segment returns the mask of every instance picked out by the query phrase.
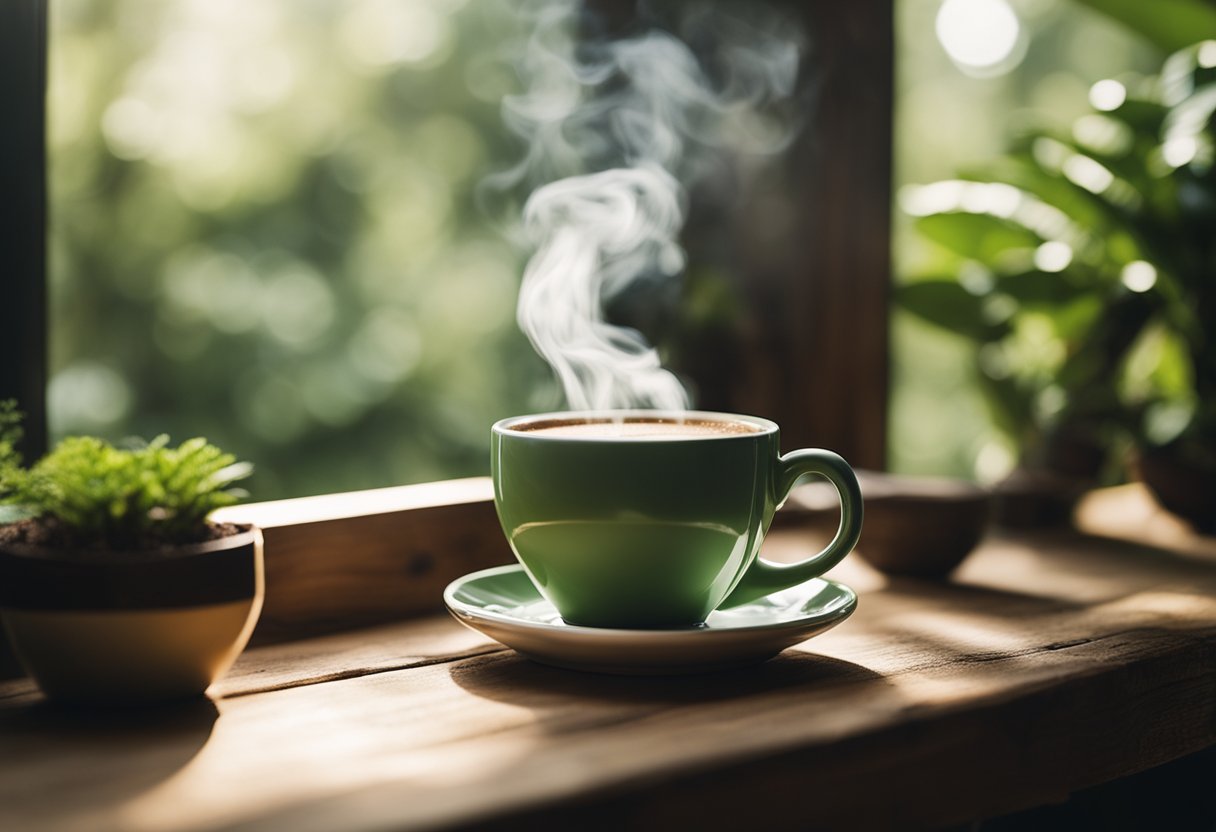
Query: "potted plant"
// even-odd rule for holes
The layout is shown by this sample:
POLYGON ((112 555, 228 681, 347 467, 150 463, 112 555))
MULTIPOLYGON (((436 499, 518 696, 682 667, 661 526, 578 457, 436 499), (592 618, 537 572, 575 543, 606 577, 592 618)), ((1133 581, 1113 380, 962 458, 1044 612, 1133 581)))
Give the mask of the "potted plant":
POLYGON ((261 609, 264 587, 261 534, 255 527, 212 523, 207 518, 213 509, 234 503, 242 494, 230 486, 252 470, 199 437, 172 448, 165 436, 126 450, 91 437, 70 437, 31 467, 24 467, 14 447, 21 431, 15 408, 0 403, 0 503, 8 505, 7 523, 0 525, 0 617, 18 659, 48 697, 57 700, 127 704, 197 696, 229 668, 248 640, 261 609))
POLYGON ((1092 110, 1066 130, 1027 130, 1008 155, 981 169, 962 172, 959 179, 912 189, 905 202, 921 234, 938 246, 938 271, 917 276, 899 288, 895 297, 905 310, 974 341, 977 375, 998 425, 1015 439, 1023 468, 1046 482, 1087 483, 1119 463, 1120 440, 1131 439, 1139 450, 1140 471, 1165 505, 1200 524, 1211 524, 1216 484, 1216 172, 1216 42, 1206 41, 1171 55, 1159 76, 1127 86, 1113 80, 1099 82, 1091 93, 1092 110))

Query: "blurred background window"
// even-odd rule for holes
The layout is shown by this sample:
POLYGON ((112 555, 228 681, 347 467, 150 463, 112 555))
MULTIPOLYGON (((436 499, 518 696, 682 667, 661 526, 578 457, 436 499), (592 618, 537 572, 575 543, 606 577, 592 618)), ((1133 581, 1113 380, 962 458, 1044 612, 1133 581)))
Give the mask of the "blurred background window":
MULTIPOLYGON (((965 284, 990 278, 982 269, 967 274, 981 257, 961 264, 956 254, 914 228, 912 213, 924 213, 916 203, 919 185, 958 178, 989 164, 1030 128, 1069 133, 1077 120, 1092 111, 1091 96, 1102 92, 1096 83, 1115 78, 1134 87, 1137 79, 1159 72, 1165 52, 1096 8, 1130 4, 1069 0, 897 0, 896 7, 897 42, 893 231, 894 279, 898 285, 916 275, 936 274, 965 284)), ((892 370, 888 449, 891 469, 906 473, 952 475, 992 482, 1003 478, 1019 461, 1023 440, 1015 427, 1002 424, 976 382, 977 341, 930 325, 896 304, 892 309, 892 370)), ((1019 358, 1023 368, 1063 347, 1040 327, 1026 333, 1019 358)), ((1048 246, 1036 253, 1043 271, 1064 269, 1068 252, 1048 246)), ((1161 26, 1186 26, 1184 20, 1160 14, 1161 26)), ((997 201, 1013 189, 988 192, 997 201)))
MULTIPOLYGON (((49 122, 51 323, 48 413, 53 438, 82 431, 112 438, 168 432, 177 438, 201 434, 259 464, 255 492, 261 499, 374 487, 486 473, 487 425, 498 417, 559 405, 552 378, 515 326, 514 305, 524 258, 475 205, 476 183, 518 160, 520 148, 503 124, 499 104, 519 83, 500 49, 524 34, 511 4, 454 0, 296 2, 53 0, 51 8, 49 122)), ((953 177, 961 166, 994 157, 1026 123, 1066 125, 1087 110, 1095 81, 1158 69, 1161 53, 1129 31, 1074 0, 897 0, 896 188, 953 177)), ((896 471, 997 479, 1016 463, 1015 440, 996 429, 975 384, 970 343, 894 309, 889 463, 896 471)), ((932 269, 941 252, 919 235, 895 205, 895 279, 932 269)), ((688 234, 707 233, 691 221, 688 234)))
MULTIPOLYGON (((201 434, 258 465, 250 490, 262 499, 359 489, 488 473, 488 424, 507 415, 556 409, 563 401, 551 374, 515 325, 515 304, 526 251, 502 220, 518 217, 518 193, 484 200, 487 177, 515 166, 526 149, 505 120, 501 105, 530 81, 516 61, 561 52, 576 33, 562 29, 555 42, 528 41, 534 27, 561 4, 447 0, 332 0, 327 2, 175 0, 150 7, 134 0, 53 0, 51 9, 49 122, 51 315, 48 417, 52 439, 79 432, 107 437, 201 434)), ((698 156, 711 199, 693 188, 685 241, 689 264, 682 281, 641 280, 607 310, 616 321, 645 332, 677 369, 702 378, 721 373, 721 353, 686 346, 706 331, 747 329, 747 317, 735 302, 739 258, 728 242, 738 215, 760 228, 755 246, 795 233, 781 178, 772 175, 742 196, 734 181, 761 182, 764 163, 735 164, 724 156, 698 156)), ((780 147, 797 126, 739 121, 737 142, 780 147)), ((606 3, 595 23, 629 32, 629 4, 606 3)), ((728 409, 711 377, 697 401, 728 409)), ((697 3, 674 15, 695 28, 697 3)), ((766 32, 752 12, 744 25, 766 32)), ((744 77, 722 71, 723 86, 744 77)))
POLYGON ((53 438, 82 431, 107 437, 202 434, 258 464, 255 492, 263 499, 431 480, 485 472, 488 424, 494 419, 556 403, 549 375, 514 324, 514 304, 523 258, 474 205, 475 184, 488 173, 513 165, 520 151, 503 125, 499 104, 516 82, 495 49, 520 33, 507 4, 379 0, 336 2, 174 0, 153 5, 136 0, 56 0, 50 3, 49 149, 51 317, 48 416, 53 438))

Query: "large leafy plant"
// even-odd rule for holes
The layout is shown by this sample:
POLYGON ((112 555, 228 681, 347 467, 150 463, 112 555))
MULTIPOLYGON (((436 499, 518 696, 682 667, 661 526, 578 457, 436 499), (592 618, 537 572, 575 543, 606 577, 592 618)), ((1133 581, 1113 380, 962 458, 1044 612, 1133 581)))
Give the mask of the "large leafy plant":
POLYGON ((215 509, 235 503, 246 494, 232 485, 252 473, 252 466, 196 437, 171 448, 165 435, 132 448, 119 448, 94 437, 69 437, 30 468, 23 467, 14 446, 20 436, 19 419, 11 403, 0 404, 0 504, 15 506, 55 542, 101 548, 146 548, 205 539, 212 533, 207 517, 215 509))
POLYGON ((1073 474, 1075 455, 1060 453, 1059 437, 1082 438, 1091 451, 1083 468, 1097 469, 1110 436, 1125 430, 1150 446, 1181 442, 1216 449, 1216 117, 1216 41, 1206 41, 1170 56, 1158 77, 1130 85, 1108 80, 1095 85, 1091 97, 1094 108, 1066 130, 1028 129, 1005 156, 981 168, 962 172, 958 179, 913 189, 904 201, 922 235, 940 246, 939 272, 920 274, 896 291, 897 302, 918 317, 975 341, 977 373, 997 421, 1032 460, 1073 474))

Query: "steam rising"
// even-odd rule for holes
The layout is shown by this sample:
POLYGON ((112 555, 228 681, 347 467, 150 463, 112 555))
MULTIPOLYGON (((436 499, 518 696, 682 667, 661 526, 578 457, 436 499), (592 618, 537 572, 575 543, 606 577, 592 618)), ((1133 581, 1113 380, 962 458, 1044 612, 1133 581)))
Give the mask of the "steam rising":
POLYGON ((572 410, 652 407, 682 411, 690 400, 679 379, 662 367, 658 353, 638 331, 605 321, 604 307, 637 280, 670 279, 682 273, 685 255, 677 240, 687 211, 685 186, 723 169, 724 151, 770 153, 784 148, 796 132, 795 120, 779 108, 794 90, 803 38, 795 25, 759 4, 735 4, 745 21, 713 3, 699 4, 673 27, 683 38, 659 27, 625 38, 573 41, 570 33, 580 4, 574 0, 544 3, 535 9, 535 27, 520 67, 529 88, 504 102, 506 124, 529 142, 526 156, 515 168, 497 176, 492 185, 540 184, 524 205, 524 230, 535 251, 525 270, 518 306, 518 322, 540 355, 552 365, 572 410), (697 43, 700 60, 683 40, 697 43))

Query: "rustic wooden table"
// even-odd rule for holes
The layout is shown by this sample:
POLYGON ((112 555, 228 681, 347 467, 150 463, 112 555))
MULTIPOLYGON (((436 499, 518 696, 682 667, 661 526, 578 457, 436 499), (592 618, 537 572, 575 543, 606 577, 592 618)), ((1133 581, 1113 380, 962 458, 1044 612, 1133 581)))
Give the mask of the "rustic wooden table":
MULTIPOLYGON (((130 830, 358 830, 575 824, 580 828, 710 828, 786 820, 795 828, 935 827, 1060 800, 1071 791, 1135 772, 1216 744, 1216 540, 1191 535, 1129 488, 1104 494, 1082 512, 1082 533, 994 535, 947 583, 888 579, 852 559, 833 574, 860 591, 860 608, 846 624, 750 671, 664 679, 591 676, 538 666, 440 616, 248 651, 211 700, 150 713, 90 714, 48 708, 26 680, 0 684, 0 829, 130 830)), ((769 555, 803 548, 800 531, 774 534, 769 555)))

